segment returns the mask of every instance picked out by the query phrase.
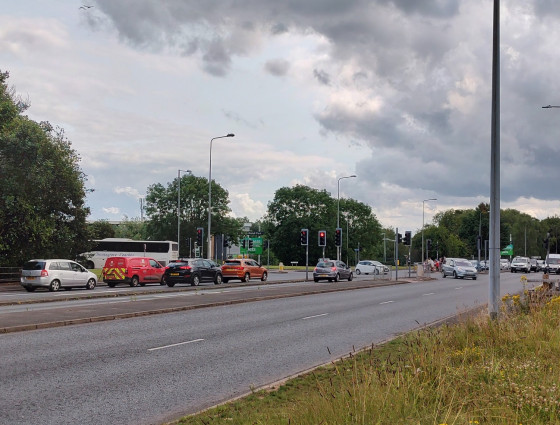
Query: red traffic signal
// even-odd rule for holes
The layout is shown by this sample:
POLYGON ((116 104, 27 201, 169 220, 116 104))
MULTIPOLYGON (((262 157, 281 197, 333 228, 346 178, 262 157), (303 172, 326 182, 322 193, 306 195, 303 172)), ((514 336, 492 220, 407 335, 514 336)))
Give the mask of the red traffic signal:
POLYGON ((321 246, 326 246, 326 231, 322 230, 318 232, 318 245, 321 246))
POLYGON ((308 245, 308 229, 301 229, 300 237, 300 241, 301 245, 308 245))

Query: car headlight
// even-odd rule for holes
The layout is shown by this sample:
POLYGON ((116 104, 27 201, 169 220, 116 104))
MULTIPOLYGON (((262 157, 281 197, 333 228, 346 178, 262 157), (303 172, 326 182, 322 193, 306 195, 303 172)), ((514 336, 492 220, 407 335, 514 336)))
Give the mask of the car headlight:
POLYGON ((465 272, 465 269, 461 267, 459 267, 458 266, 457 271, 461 272, 465 272))

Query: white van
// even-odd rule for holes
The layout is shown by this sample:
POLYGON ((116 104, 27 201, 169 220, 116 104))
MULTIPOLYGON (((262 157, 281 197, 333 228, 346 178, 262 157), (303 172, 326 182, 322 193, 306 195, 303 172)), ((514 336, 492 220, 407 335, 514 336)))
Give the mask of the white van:
POLYGON ((548 254, 545 261, 544 271, 549 274, 552 273, 560 274, 560 254, 548 254))

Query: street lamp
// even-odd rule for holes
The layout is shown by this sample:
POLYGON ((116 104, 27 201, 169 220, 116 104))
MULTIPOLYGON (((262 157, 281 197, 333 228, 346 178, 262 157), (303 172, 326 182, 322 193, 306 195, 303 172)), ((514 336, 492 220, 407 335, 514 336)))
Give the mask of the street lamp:
POLYGON ((180 242, 180 198, 181 192, 180 188, 181 184, 181 179, 180 174, 181 172, 185 172, 189 174, 192 174, 191 170, 186 170, 178 169, 178 199, 177 214, 178 224, 177 239, 178 247, 177 251, 179 256, 180 242))
MULTIPOLYGON (((351 175, 349 176, 345 176, 338 178, 337 185, 338 190, 337 191, 337 228, 341 227, 340 226, 339 215, 340 217, 340 180, 348 178, 353 178, 358 177, 355 175, 351 175)), ((340 246, 337 246, 337 261, 340 261, 340 246)))
POLYGON ((223 138, 234 137, 234 133, 229 133, 229 134, 212 138, 210 142, 209 171, 209 189, 208 212, 208 245, 207 258, 212 260, 211 243, 211 188, 211 184, 212 154, 212 144, 213 140, 223 138))
POLYGON ((422 201, 423 203, 422 230, 422 262, 423 264, 425 259, 424 256, 424 208, 425 202, 430 201, 437 201, 437 199, 435 198, 431 198, 422 201))
POLYGON ((545 109, 556 108, 560 108, 560 106, 552 105, 546 105, 548 106, 543 106, 541 107, 545 109))

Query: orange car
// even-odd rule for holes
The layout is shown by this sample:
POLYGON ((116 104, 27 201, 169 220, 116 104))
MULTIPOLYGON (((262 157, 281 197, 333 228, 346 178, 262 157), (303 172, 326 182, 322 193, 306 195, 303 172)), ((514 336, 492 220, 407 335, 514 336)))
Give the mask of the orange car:
POLYGON ((229 259, 221 267, 222 270, 223 282, 226 283, 230 280, 235 279, 239 279, 243 282, 246 282, 253 278, 258 278, 262 281, 266 281, 268 276, 268 271, 254 260, 250 259, 229 259))

